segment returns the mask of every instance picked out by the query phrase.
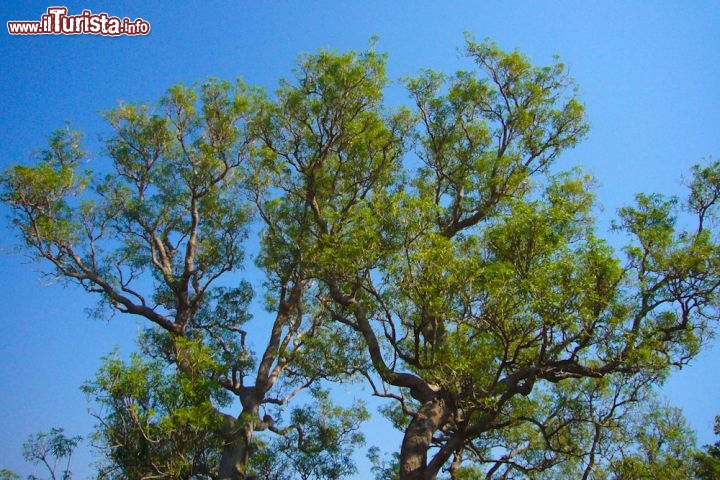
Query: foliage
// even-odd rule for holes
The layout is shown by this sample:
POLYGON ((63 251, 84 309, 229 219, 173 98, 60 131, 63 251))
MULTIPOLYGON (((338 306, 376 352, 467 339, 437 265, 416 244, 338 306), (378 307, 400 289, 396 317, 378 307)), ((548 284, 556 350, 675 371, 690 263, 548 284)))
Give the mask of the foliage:
MULTIPOLYGON (((30 436, 22 447, 24 459, 34 465, 43 465, 50 475, 51 480, 68 480, 72 478, 72 473, 70 469, 71 456, 82 439, 78 436, 68 437, 64 434, 63 428, 53 428, 48 432, 41 432, 30 436)), ((12 472, 4 469, 1 474, 5 479, 21 478, 12 472)), ((36 480, 35 475, 29 475, 28 480, 36 480)))
MULTIPOLYGON (((698 478, 704 480, 709 480, 717 478, 720 478, 720 439, 712 445, 705 445, 705 451, 699 451, 695 453, 695 472, 698 478)), ((716 435, 720 435, 720 416, 715 416, 715 426, 714 431, 716 435)))
POLYGON ((638 195, 636 205, 620 210, 616 229, 629 238, 624 260, 594 230, 592 179, 577 170, 552 174, 550 167, 563 151, 575 145, 587 131, 583 109, 562 64, 536 68, 522 55, 468 39, 466 53, 478 69, 448 75, 427 70, 405 82, 416 109, 374 114, 375 96, 369 95, 356 107, 361 90, 349 92, 347 104, 337 105, 338 78, 318 73, 319 66, 334 74, 324 55, 299 73, 295 84, 283 84, 261 130, 262 162, 255 168, 269 176, 268 184, 279 186, 260 207, 278 228, 264 232, 268 262, 284 263, 271 246, 308 258, 307 269, 318 282, 318 301, 332 319, 353 330, 364 344, 371 366, 361 370, 378 394, 398 403, 384 410, 405 434, 399 457, 400 479, 434 479, 444 467, 452 473, 476 464, 487 476, 561 475, 565 471, 593 471, 606 438, 594 426, 601 420, 614 420, 639 399, 636 392, 663 381, 672 366, 686 364, 697 352, 717 315, 717 290, 720 279, 717 237, 707 229, 718 199, 717 164, 695 168, 688 202, 681 207, 697 219, 697 229, 679 229, 680 200, 659 195, 638 195), (407 140, 420 162, 417 170, 405 159, 407 140), (358 128, 367 134, 349 136, 358 128))
MULTIPOLYGON (((653 387, 697 354, 717 320, 720 255, 716 229, 720 161, 693 168, 687 199, 640 193, 634 205, 619 210, 615 230, 628 240, 619 252, 595 231, 593 179, 578 169, 561 171, 555 161, 583 138, 588 129, 583 106, 562 63, 536 68, 525 55, 467 37, 464 52, 473 69, 450 74, 426 70, 403 81, 412 107, 388 108, 383 101, 386 56, 374 51, 301 55, 292 79, 282 81, 272 97, 244 84, 212 80, 192 88, 173 86, 157 106, 123 105, 105 115, 113 131, 104 144, 114 170, 100 180, 80 170, 83 155, 75 132, 58 131, 34 166, 13 166, 3 177, 4 196, 27 251, 50 266, 47 272, 98 294, 109 310, 141 316, 152 325, 143 338, 145 352, 158 361, 113 366, 114 379, 132 378, 128 385, 96 382, 89 390, 108 405, 129 392, 137 396, 110 411, 154 442, 160 433, 179 446, 183 433, 210 428, 206 443, 219 455, 217 476, 242 479, 251 469, 249 454, 280 450, 301 476, 331 477, 352 471, 347 464, 326 460, 333 450, 343 458, 347 452, 326 439, 328 432, 344 432, 345 445, 355 445, 354 424, 362 419, 319 401, 311 411, 295 410, 284 428, 264 408, 285 405, 302 390, 357 374, 367 380, 375 395, 389 399, 382 412, 404 433, 396 465, 399 479, 432 479, 447 472, 451 477, 522 478, 645 474, 646 469, 670 466, 685 433, 652 418, 655 432, 632 420, 653 387), (243 271, 249 231, 260 235, 260 250, 254 261, 264 276, 265 316, 256 324, 248 311, 253 292, 243 271), (142 403, 144 378, 156 378, 156 403, 142 403), (252 447, 257 430, 285 434, 284 439, 252 447), (302 436, 292 424, 302 420, 323 426, 302 436), (626 436, 637 437, 640 442, 622 451, 626 436), (661 436, 667 443, 657 450, 650 440, 661 436), (332 410, 337 415, 330 423, 321 417, 332 410)), ((375 456, 377 474, 391 465, 375 456)), ((190 470, 173 466, 174 476, 190 470)))
POLYGON ((251 464, 258 480, 289 480, 294 479, 311 480, 337 480, 357 473, 356 465, 351 457, 355 449, 364 443, 364 437, 359 431, 360 423, 367 419, 369 413, 358 401, 347 409, 331 404, 328 391, 313 388, 312 395, 314 402, 294 409, 290 414, 291 424, 288 434, 268 442, 259 442, 252 455, 251 464))
POLYGON ((4 469, 0 469, 0 479, 3 480, 19 480, 21 477, 13 471, 6 469, 2 468, 4 469))
POLYGON ((398 476, 399 459, 399 455, 396 453, 390 457, 386 456, 382 457, 379 447, 373 446, 368 451, 367 457, 372 465, 371 472, 376 480, 397 480, 398 476))
MULTIPOLYGON (((318 347, 322 339, 337 337, 337 328, 322 329, 322 318, 304 310, 305 296, 310 287, 297 259, 290 262, 280 278, 274 277, 275 266, 267 266, 273 279, 266 291, 271 318, 250 333, 246 329, 253 292, 248 281, 238 277, 245 261, 245 242, 252 217, 252 201, 262 190, 247 167, 253 151, 248 125, 265 101, 262 93, 244 84, 210 80, 190 88, 181 85, 170 88, 157 105, 124 104, 104 114, 112 132, 103 140, 110 163, 102 176, 83 170, 84 155, 79 134, 68 128, 54 132, 33 166, 13 166, 2 176, 3 199, 12 209, 14 223, 31 258, 48 262, 47 275, 77 284, 100 298, 99 315, 118 313, 139 316, 149 323, 143 342, 146 351, 171 365, 133 363, 129 368, 110 362, 105 366, 116 385, 101 382, 89 387, 105 401, 113 401, 128 387, 135 396, 143 392, 137 376, 150 375, 160 382, 164 373, 180 382, 180 391, 172 392, 163 406, 180 409, 164 421, 191 429, 222 424, 219 459, 222 478, 243 478, 247 465, 249 448, 254 432, 271 427, 258 415, 261 405, 282 405, 318 379, 343 374, 345 362, 328 362, 323 371, 304 371, 300 362, 322 367, 326 357, 318 347), (231 415, 226 412, 228 396, 239 400, 241 411, 231 415), (317 342, 311 353, 305 354, 307 338, 317 342), (251 351, 248 335, 253 339, 260 352, 251 351)), ((172 429, 156 419, 150 407, 137 398, 129 405, 145 411, 114 412, 121 416, 144 414, 134 424, 152 445, 158 434, 172 429)), ((188 470, 187 458, 180 456, 178 465, 157 467, 172 476, 188 470)), ((122 461, 131 462, 138 447, 133 445, 122 461)), ((186 441, 178 437, 168 444, 170 449, 186 441)), ((202 454, 188 445, 190 458, 202 454)), ((108 431, 107 442, 117 433, 108 431)))
MULTIPOLYGON (((133 354, 127 363, 122 361, 116 355, 106 358, 94 381, 85 383, 83 390, 101 410, 93 414, 100 422, 92 440, 105 459, 99 466, 98 478, 144 478, 151 477, 172 479, 189 478, 208 478, 215 475, 222 443, 222 426, 213 412, 214 405, 207 400, 219 392, 208 392, 213 386, 196 377, 189 376, 160 360, 133 354)), ((224 397, 219 403, 228 403, 224 397)))
MULTIPOLYGON (((171 362, 147 355, 132 354, 127 362, 119 359, 116 354, 106 358, 94 381, 85 383, 83 390, 101 409, 93 414, 99 422, 93 441, 105 460, 99 466, 98 478, 148 478, 183 479, 218 478, 217 466, 223 445, 223 426, 212 413, 213 405, 206 398, 214 398, 217 404, 226 405, 230 399, 225 392, 202 378, 191 377, 176 369, 171 362)), ((358 431, 360 423, 367 419, 368 414, 362 405, 356 404, 346 409, 334 405, 327 391, 312 388, 312 404, 294 408, 289 416, 289 426, 282 431, 269 427, 283 436, 268 441, 261 437, 250 451, 249 473, 266 480, 295 478, 310 479, 339 479, 355 472, 355 465, 350 457, 354 448, 365 441, 358 431), (288 473, 296 471, 297 477, 288 473)), ((264 421, 274 423, 268 414, 264 421)))
POLYGON ((658 478, 675 479, 684 479, 693 478, 693 458, 694 436, 688 427, 679 409, 650 404, 648 409, 635 417, 629 427, 625 429, 627 434, 633 435, 630 444, 636 448, 626 450, 621 448, 619 459, 611 464, 610 469, 613 473, 613 478, 652 479, 658 478))
POLYGON ((360 401, 346 408, 333 405, 327 391, 313 389, 313 404, 300 408, 294 408, 290 415, 291 423, 295 428, 293 434, 286 435, 273 442, 272 449, 287 458, 287 463, 296 473, 296 478, 303 480, 318 479, 336 480, 358 473, 351 457, 354 449, 364 444, 364 437, 358 430, 361 423, 369 418, 369 414, 360 401))

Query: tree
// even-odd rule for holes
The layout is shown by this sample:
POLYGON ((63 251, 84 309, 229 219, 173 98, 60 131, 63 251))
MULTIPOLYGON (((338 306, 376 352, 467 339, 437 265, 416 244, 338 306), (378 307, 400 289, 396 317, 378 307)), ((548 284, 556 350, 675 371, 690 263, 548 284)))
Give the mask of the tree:
POLYGON ((720 162, 694 169, 687 202, 658 195, 637 195, 636 205, 621 210, 615 229, 629 239, 622 256, 598 236, 594 226, 592 180, 577 169, 559 173, 554 165, 561 153, 577 144, 587 132, 584 109, 562 64, 534 68, 525 56, 467 38, 465 52, 476 70, 445 74, 427 70, 404 81, 413 107, 391 109, 383 104, 386 57, 371 50, 359 54, 326 52, 301 57, 293 79, 283 80, 272 98, 241 83, 207 82, 196 91, 174 86, 160 103, 161 115, 148 107, 124 105, 106 115, 114 131, 105 144, 115 172, 95 184, 78 170, 82 155, 74 135, 57 133, 35 167, 16 166, 5 174, 3 199, 15 210, 15 223, 28 250, 49 262, 55 274, 100 295, 113 310, 142 316, 157 327, 146 335, 153 351, 190 380, 210 385, 201 395, 221 428, 220 478, 242 478, 247 470, 251 438, 256 430, 287 431, 259 415, 261 406, 281 404, 323 378, 336 380, 351 374, 363 375, 377 396, 389 399, 385 412, 404 437, 397 459, 400 480, 434 479, 445 469, 451 477, 517 478, 580 471, 587 478, 612 458, 609 445, 626 410, 667 375, 671 367, 685 364, 697 353, 717 316, 720 257, 714 223, 720 189, 720 162), (263 351, 254 356, 247 343, 250 292, 246 282, 230 288, 218 279, 240 269, 248 229, 257 228, 261 238, 256 264, 266 276, 266 306, 274 315, 263 351), (219 389, 240 400, 241 414, 227 415, 212 394, 219 389), (89 192, 91 201, 73 198, 89 192))
MULTIPOLYGON (((249 116, 263 99, 260 92, 243 85, 211 80, 193 89, 181 86, 171 88, 157 106, 126 104, 104 114, 113 132, 104 140, 110 173, 94 177, 84 170, 80 134, 68 128, 54 132, 34 165, 10 167, 2 179, 3 199, 13 210, 13 221, 30 257, 46 261, 48 275, 78 285, 99 296, 104 310, 143 317, 149 324, 146 341, 159 357, 171 362, 187 381, 204 387, 199 393, 207 424, 219 425, 222 450, 217 471, 220 478, 244 478, 254 431, 279 428, 259 416, 262 405, 284 405, 297 393, 322 377, 343 373, 332 369, 341 364, 326 364, 324 352, 314 347, 312 363, 319 368, 307 373, 300 364, 307 344, 324 338, 322 318, 304 308, 310 284, 298 259, 282 265, 267 264, 267 305, 274 318, 267 320, 269 333, 258 355, 250 349, 244 324, 251 318, 246 308, 253 294, 247 280, 228 277, 242 268, 248 227, 253 214, 246 195, 254 181, 247 165, 253 136, 248 132, 249 116), (222 410, 218 389, 239 400, 241 412, 233 416, 222 410)), ((342 351, 343 341, 327 346, 342 351)))
POLYGON ((574 418, 595 418, 591 402, 574 398, 576 389, 586 398, 605 381, 613 385, 661 382, 672 366, 685 364, 697 351, 717 315, 718 247, 709 223, 720 193, 718 164, 695 169, 685 210, 697 220, 697 227, 683 232, 677 226, 679 200, 658 195, 639 195, 635 206, 622 209, 616 229, 629 237, 624 260, 594 232, 592 180, 576 171, 554 174, 549 169, 562 151, 576 144, 586 132, 583 109, 561 64, 537 69, 520 53, 504 53, 492 44, 468 41, 466 52, 480 70, 450 76, 428 71, 405 82, 416 107, 414 114, 404 110, 378 117, 373 109, 378 99, 369 92, 361 103, 354 102, 366 83, 343 81, 337 66, 319 68, 322 56, 300 71, 294 84, 283 84, 274 109, 267 113, 260 135, 272 184, 281 186, 260 208, 277 228, 265 237, 269 245, 296 246, 308 260, 307 268, 318 281, 318 301, 335 321, 352 329, 364 344, 371 366, 363 371, 376 394, 396 401, 391 418, 405 433, 399 456, 399 479, 434 479, 444 467, 452 473, 466 461, 481 465, 489 479, 497 474, 507 478, 558 468, 570 456, 592 468, 592 456, 571 449, 575 434, 589 438, 592 423, 574 418), (413 171, 412 157, 403 164, 405 134, 409 135, 420 165, 413 171), (539 439, 528 447, 521 438, 529 432, 539 439), (524 451, 523 462, 509 462, 524 451))
MULTIPOLYGON (((70 465, 72 454, 82 439, 81 436, 67 437, 62 428, 53 428, 48 432, 41 432, 30 436, 22 447, 24 459, 34 465, 43 465, 52 480, 70 480, 72 476, 70 465)), ((0 475, 6 479, 19 479, 20 476, 8 470, 2 469, 0 475)), ((27 480, 37 480, 36 475, 30 475, 27 480)))

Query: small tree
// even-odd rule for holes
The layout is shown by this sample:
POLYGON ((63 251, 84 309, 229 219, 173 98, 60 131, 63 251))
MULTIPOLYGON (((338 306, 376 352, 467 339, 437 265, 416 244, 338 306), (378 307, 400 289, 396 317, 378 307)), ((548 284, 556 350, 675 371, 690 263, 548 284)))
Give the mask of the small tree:
MULTIPOLYGON (((72 473, 70 469, 70 463, 73 452, 82 439, 80 436, 69 437, 65 436, 63 428, 53 428, 48 432, 43 432, 31 435, 22 447, 25 460, 35 465, 43 465, 47 470, 52 480, 68 480, 72 477, 72 473)), ((36 479, 35 475, 30 475, 28 479, 36 479)))
POLYGON ((6 469, 2 468, 4 469, 0 469, 0 480, 19 480, 21 477, 13 471, 6 469))

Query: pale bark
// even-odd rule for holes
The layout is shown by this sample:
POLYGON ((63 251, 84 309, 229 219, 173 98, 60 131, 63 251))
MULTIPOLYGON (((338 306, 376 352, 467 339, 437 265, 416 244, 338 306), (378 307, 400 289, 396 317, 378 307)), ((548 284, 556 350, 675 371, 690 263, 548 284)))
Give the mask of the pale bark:
POLYGON ((439 470, 438 468, 428 468, 428 451, 431 445, 433 434, 443 425, 447 422, 450 411, 444 400, 436 399, 424 404, 406 429, 401 448, 400 457, 400 480, 434 480, 439 470))
POLYGON ((253 421, 249 421, 243 426, 224 447, 222 453, 218 473, 219 480, 245 480, 247 478, 247 472, 250 446, 254 431, 253 421))

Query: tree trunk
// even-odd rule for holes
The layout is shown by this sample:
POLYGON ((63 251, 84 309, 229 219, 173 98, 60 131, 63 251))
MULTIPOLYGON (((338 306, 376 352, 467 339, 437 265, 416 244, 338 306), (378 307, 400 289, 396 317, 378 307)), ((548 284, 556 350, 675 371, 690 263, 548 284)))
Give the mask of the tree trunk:
POLYGON ((252 422, 247 422, 233 437, 224 447, 222 453, 219 466, 219 480, 244 480, 248 479, 247 472, 250 445, 254 431, 252 422))
POLYGON ((446 422, 449 415, 448 409, 444 401, 439 398, 424 404, 419 410, 417 415, 410 423, 406 429, 401 448, 400 457, 400 480, 434 480, 437 475, 439 468, 429 469, 427 456, 431 443, 433 434, 446 422))

